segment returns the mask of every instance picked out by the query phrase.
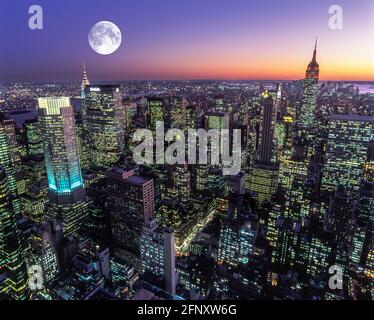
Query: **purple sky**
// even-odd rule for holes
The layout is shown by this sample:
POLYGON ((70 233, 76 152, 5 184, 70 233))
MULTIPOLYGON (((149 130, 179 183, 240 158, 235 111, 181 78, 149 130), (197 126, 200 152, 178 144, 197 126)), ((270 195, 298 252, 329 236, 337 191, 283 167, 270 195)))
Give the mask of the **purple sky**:
POLYGON ((2 45, 0 51, 0 80, 79 80, 81 76, 81 64, 84 59, 87 63, 89 76, 92 80, 160 79, 298 79, 303 77, 307 63, 311 58, 315 36, 319 38, 318 60, 321 65, 321 79, 374 80, 374 1, 370 0, 315 0, 311 1, 289 0, 92 0, 2 0, 0 15, 0 37, 2 45), (101 19, 114 22, 122 30, 123 44, 117 52, 109 56, 99 56, 88 45, 88 34, 92 26, 101 19), (34 4, 42 5, 44 12, 44 30, 34 32, 28 28, 28 7, 34 4), (341 5, 344 10, 344 30, 331 30, 328 26, 328 7, 334 4, 341 5))

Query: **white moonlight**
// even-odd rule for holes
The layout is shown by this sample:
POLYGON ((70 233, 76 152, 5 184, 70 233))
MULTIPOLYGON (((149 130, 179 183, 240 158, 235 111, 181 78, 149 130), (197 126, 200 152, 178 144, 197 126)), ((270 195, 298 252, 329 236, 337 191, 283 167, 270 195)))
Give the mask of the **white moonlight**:
POLYGON ((120 29, 113 23, 109 21, 102 21, 95 24, 90 31, 88 38, 89 39, 89 43, 92 49, 99 54, 104 55, 108 55, 114 53, 120 46, 122 41, 122 37, 120 29))

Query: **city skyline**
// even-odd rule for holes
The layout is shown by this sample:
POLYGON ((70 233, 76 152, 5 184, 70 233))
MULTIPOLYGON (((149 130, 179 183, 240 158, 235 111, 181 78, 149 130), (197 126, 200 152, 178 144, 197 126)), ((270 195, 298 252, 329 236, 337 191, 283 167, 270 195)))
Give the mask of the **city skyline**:
POLYGON ((62 3, 38 1, 43 10, 44 30, 30 30, 27 25, 29 17, 28 9, 33 3, 27 0, 22 0, 15 3, 7 1, 0 17, 5 27, 0 29, 0 35, 5 45, 0 55, 0 81, 75 81, 81 78, 79 67, 86 61, 90 78, 101 80, 284 80, 303 79, 303 70, 308 62, 315 37, 319 39, 320 64, 324 68, 319 80, 374 81, 374 66, 372 54, 374 47, 374 24, 370 18, 374 10, 374 5, 366 0, 359 4, 343 0, 335 2, 343 8, 343 30, 333 30, 329 28, 329 4, 324 1, 315 1, 311 4, 301 4, 291 0, 279 2, 267 0, 259 4, 253 1, 219 1, 204 1, 203 5, 196 1, 180 2, 128 1, 120 4, 97 1, 89 2, 93 5, 88 9, 85 3, 68 1, 62 3), (99 56, 90 48, 87 37, 91 27, 100 20, 110 20, 117 24, 122 31, 124 40, 119 50, 110 56, 99 56))
MULTIPOLYGON (((19 13, 31 4, 29 0, 19 0, 8 13, 17 24, 35 9, 35 21, 17 28, 0 28, 5 43, 13 36, 22 40, 0 50, 0 300, 32 300, 79 301, 118 300, 130 306, 145 301, 136 311, 137 316, 208 315, 236 315, 244 311, 239 301, 261 300, 276 301, 374 300, 374 77, 370 59, 372 42, 356 33, 363 25, 374 26, 363 19, 374 6, 360 6, 344 0, 329 7, 318 0, 312 5, 301 5, 294 0, 257 2, 240 0, 206 0, 198 5, 196 1, 142 0, 117 3, 95 0, 83 4, 67 0, 64 7, 41 0, 21 17, 19 13), (321 12, 332 12, 331 8, 345 12, 329 27, 335 36, 320 31, 328 22, 328 14, 322 19, 321 12), (255 41, 246 42, 249 26, 254 26, 255 41), (328 76, 355 76, 354 80, 329 80, 328 76), (88 25, 90 44, 82 40, 88 25), (251 70, 255 79, 239 79, 251 70), (20 81, 1 81, 8 77, 20 77, 20 81), (131 9, 127 15, 119 16, 124 8, 131 9), (258 14, 248 15, 249 8, 258 10, 258 14), (360 82, 360 75, 373 79, 360 82), (236 78, 222 80, 219 75, 236 78), (124 81, 126 76, 139 79, 124 81), (300 28, 301 19, 307 27, 300 28)), ((11 21, 0 14, 0 22, 11 21)))

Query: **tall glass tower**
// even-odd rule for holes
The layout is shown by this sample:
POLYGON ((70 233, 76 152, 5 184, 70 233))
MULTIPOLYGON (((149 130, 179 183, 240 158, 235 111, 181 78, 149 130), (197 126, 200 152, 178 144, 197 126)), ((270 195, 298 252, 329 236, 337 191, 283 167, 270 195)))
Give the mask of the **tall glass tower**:
POLYGON ((263 110, 262 133, 259 157, 260 162, 264 163, 268 163, 268 164, 272 162, 274 148, 273 144, 274 132, 275 119, 274 112, 274 106, 273 99, 269 93, 266 90, 262 95, 263 101, 262 99, 263 110))
POLYGON ((91 167, 105 170, 109 167, 115 166, 120 159, 124 149, 125 139, 124 123, 125 119, 125 109, 122 103, 122 94, 119 86, 109 85, 101 85, 99 86, 86 86, 85 97, 82 107, 83 117, 83 123, 85 131, 85 140, 88 147, 89 145, 90 163, 91 167))
POLYGON ((20 242, 20 233, 17 226, 14 209, 13 208, 11 194, 11 188, 7 176, 5 168, 0 167, 0 274, 4 271, 6 272, 6 279, 0 286, 0 292, 9 295, 10 299, 17 300, 23 300, 27 298, 27 281, 26 266, 23 259, 21 243, 20 242))
POLYGON ((316 40, 312 61, 310 62, 306 71, 306 74, 304 82, 304 91, 303 102, 300 111, 298 115, 298 127, 301 129, 308 129, 312 128, 314 120, 314 115, 317 101, 317 97, 319 76, 319 65, 317 61, 317 42, 316 40))
POLYGON ((13 207, 16 215, 20 215, 22 212, 21 203, 18 194, 15 163, 12 156, 12 145, 10 141, 8 132, 3 122, 0 122, 0 166, 2 166, 6 172, 8 178, 8 182, 10 191, 10 195, 13 207))
POLYGON ((49 215, 54 218, 62 222, 65 235, 75 234, 78 230, 82 220, 85 216, 87 211, 87 205, 85 199, 85 192, 83 186, 83 182, 77 148, 76 137, 74 113, 69 98, 60 97, 58 98, 40 98, 38 115, 44 143, 44 151, 48 182, 49 192, 49 215))

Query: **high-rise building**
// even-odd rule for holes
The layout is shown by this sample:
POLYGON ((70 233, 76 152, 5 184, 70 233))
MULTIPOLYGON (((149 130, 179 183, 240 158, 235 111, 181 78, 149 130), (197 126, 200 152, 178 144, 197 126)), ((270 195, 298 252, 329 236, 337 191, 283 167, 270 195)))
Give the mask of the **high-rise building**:
POLYGON ((270 164, 260 163, 255 163, 250 171, 248 179, 249 181, 249 190, 255 194, 256 198, 260 205, 265 201, 270 201, 273 195, 277 191, 278 187, 279 166, 270 164))
POLYGON ((272 196, 276 191, 278 187, 279 164, 276 163, 276 155, 274 141, 274 134, 276 118, 276 114, 274 106, 274 101, 271 95, 267 90, 262 95, 262 105, 263 109, 262 114, 262 129, 261 136, 259 140, 259 147, 257 160, 252 167, 247 178, 249 190, 255 193, 257 201, 261 204, 265 201, 271 200, 272 196))
POLYGON ((186 107, 187 109, 188 102, 186 99, 180 98, 172 98, 171 101, 170 120, 170 124, 171 128, 185 129, 186 125, 187 117, 187 112, 186 107))
POLYGON ((315 116, 315 112, 317 100, 318 87, 319 75, 319 65, 317 61, 317 41, 316 39, 315 47, 312 60, 309 64, 307 69, 305 78, 304 83, 304 87, 303 102, 301 107, 299 111, 297 123, 298 127, 303 130, 312 129, 313 124, 315 116))
POLYGON ((108 209, 111 215, 112 227, 112 235, 115 245, 135 253, 139 253, 139 237, 141 233, 141 229, 147 218, 154 218, 155 212, 154 187, 154 180, 135 175, 134 171, 127 171, 121 168, 115 168, 108 171, 106 176, 108 187, 108 209))
POLYGON ((275 268, 279 268, 281 266, 292 267, 295 263, 298 250, 298 245, 300 241, 301 235, 302 227, 300 222, 295 222, 294 220, 280 216, 276 222, 276 227, 271 242, 271 261, 275 268))
POLYGON ((17 227, 16 219, 12 204, 11 191, 5 168, 0 167, 0 270, 6 270, 6 278, 4 282, 0 284, 0 293, 8 294, 11 299, 18 300, 22 300, 27 298, 27 281, 26 266, 23 259, 23 254, 20 239, 20 233, 17 227))
POLYGON ((335 236, 338 245, 343 246, 347 243, 349 237, 350 231, 350 225, 353 224, 353 220, 354 204, 352 200, 349 195, 344 188, 345 187, 339 186, 332 199, 328 210, 326 214, 325 221, 325 230, 332 232, 335 236))
POLYGON ((122 94, 119 86, 109 85, 92 86, 86 86, 85 93, 85 97, 82 108, 84 135, 83 141, 89 149, 90 165, 95 168, 104 169, 114 166, 118 163, 125 147, 125 134, 124 130, 125 122, 125 109, 122 103, 122 94))
POLYGON ((13 119, 6 113, 0 111, 0 124, 3 128, 7 137, 8 141, 11 158, 15 171, 17 185, 21 179, 21 175, 20 172, 22 171, 21 164, 21 154, 22 154, 20 146, 17 140, 16 125, 13 119))
POLYGON ((166 113, 163 99, 159 98, 149 98, 147 102, 148 102, 148 126, 150 130, 155 131, 156 129, 156 123, 159 122, 165 121, 165 119, 166 113))
POLYGON ((364 168, 367 157, 367 153, 369 142, 373 137, 374 133, 374 122, 373 117, 368 116, 350 115, 341 115, 335 114, 330 117, 329 132, 327 144, 326 161, 323 172, 322 184, 321 188, 323 192, 333 194, 337 187, 341 185, 350 190, 354 196, 357 196, 364 173, 364 168))
POLYGON ((40 98, 38 112, 41 130, 44 140, 44 151, 48 183, 49 191, 49 214, 51 218, 55 218, 63 223, 63 227, 65 235, 76 234, 80 227, 82 221, 86 215, 87 204, 85 200, 85 194, 80 164, 78 156, 76 137, 74 113, 69 98, 62 97, 60 98, 40 98))
POLYGON ((47 283, 55 279, 60 271, 60 265, 57 250, 58 245, 62 239, 62 227, 60 224, 53 222, 44 222, 34 226, 30 236, 30 247, 28 251, 28 264, 31 266, 40 266, 42 271, 43 281, 47 283))
POLYGON ((274 142, 273 144, 274 135, 275 121, 274 104, 272 96, 266 90, 262 95, 262 103, 263 109, 262 126, 261 139, 259 151, 259 161, 263 163, 271 163, 273 158, 274 148, 274 142))
POLYGON ((21 215, 22 208, 17 186, 17 174, 18 170, 16 167, 17 163, 14 158, 14 154, 12 151, 12 144, 10 140, 9 132, 9 128, 7 124, 2 121, 0 123, 0 165, 5 169, 10 190, 10 195, 13 206, 14 211, 17 216, 21 215))
POLYGON ((309 215, 309 202, 306 196, 309 167, 308 161, 299 159, 294 157, 290 159, 282 159, 279 174, 279 183, 285 190, 286 195, 285 208, 285 216, 292 219, 300 221, 309 215))
POLYGON ((21 197, 22 202, 23 206, 23 214, 28 217, 33 221, 37 222, 41 222, 45 220, 46 208, 48 201, 48 187, 46 171, 44 158, 44 154, 40 155, 29 156, 22 159, 23 168, 24 174, 25 185, 26 191, 21 197))
POLYGON ((357 221, 360 225, 369 227, 368 228, 369 233, 373 236, 374 230, 374 181, 374 142, 372 139, 369 144, 367 158, 364 169, 364 177, 361 181, 359 196, 358 205, 358 212, 357 221))
POLYGON ((41 136, 41 132, 39 127, 39 123, 36 118, 31 120, 27 120, 24 124, 24 129, 26 133, 27 148, 27 152, 29 156, 31 156, 40 155, 44 153, 43 146, 43 137, 41 136))
POLYGON ((226 265, 236 266, 240 264, 248 264, 250 255, 253 254, 254 244, 257 237, 257 224, 246 221, 241 221, 241 218, 237 221, 230 219, 222 219, 218 247, 218 262, 221 264, 225 263, 226 265))
POLYGON ((180 201, 182 205, 186 205, 190 202, 191 188, 191 177, 189 169, 187 165, 177 165, 174 170, 173 173, 173 189, 172 193, 177 196, 180 201))
POLYGON ((147 219, 141 233, 140 242, 140 248, 141 268, 143 276, 148 280, 153 281, 157 284, 160 283, 167 292, 171 294, 176 294, 176 284, 175 251, 175 247, 174 232, 172 228, 160 228, 154 219, 147 219))
POLYGON ((333 247, 333 242, 331 241, 331 237, 322 233, 321 236, 316 236, 306 235, 302 238, 300 242, 300 246, 298 251, 296 260, 300 267, 305 271, 307 275, 314 277, 319 276, 325 276, 328 272, 330 266, 332 249, 333 247))
POLYGON ((198 118, 197 107, 194 105, 188 105, 186 108, 186 129, 195 129, 197 128, 198 118))

